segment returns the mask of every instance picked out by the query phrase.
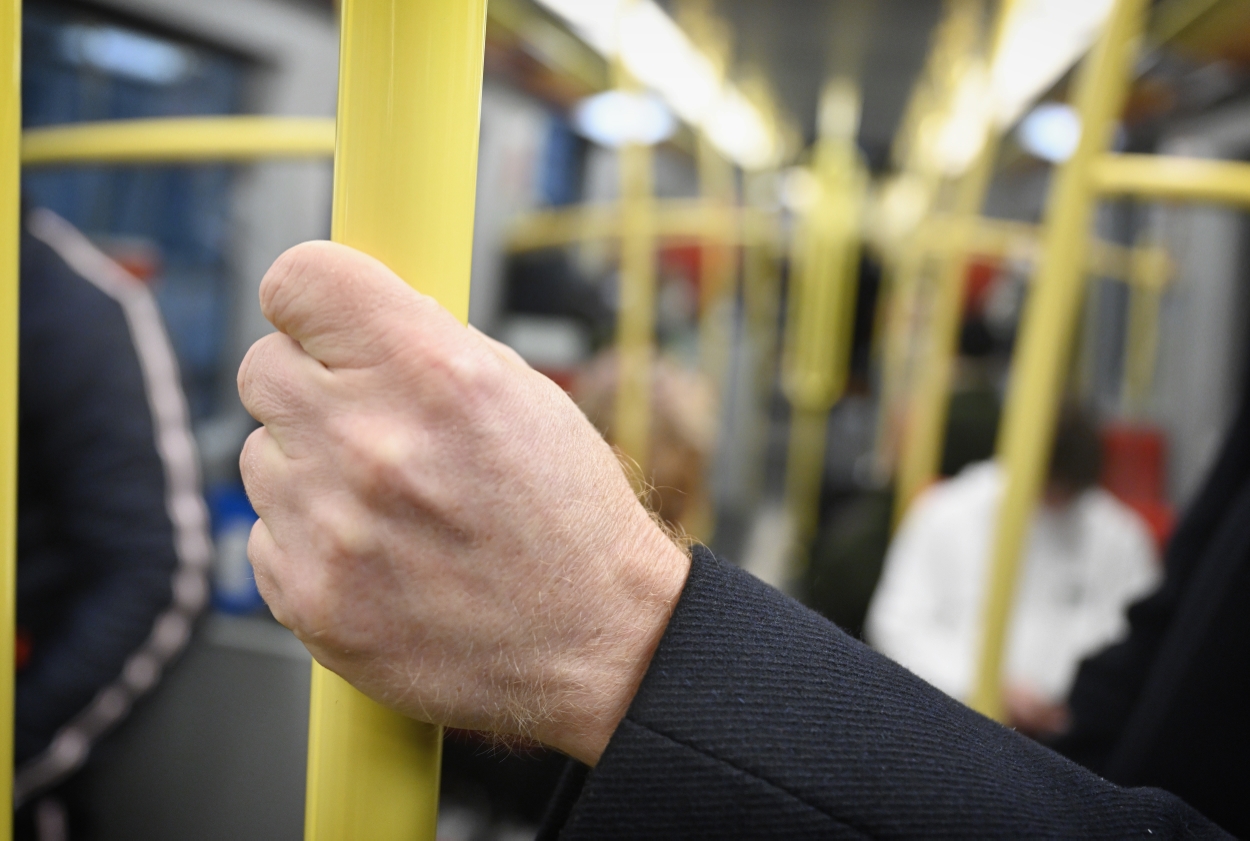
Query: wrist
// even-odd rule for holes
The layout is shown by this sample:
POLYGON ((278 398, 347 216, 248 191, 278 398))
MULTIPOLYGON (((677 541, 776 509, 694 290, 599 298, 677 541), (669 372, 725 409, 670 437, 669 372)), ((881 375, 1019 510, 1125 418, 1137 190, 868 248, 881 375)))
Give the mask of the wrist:
POLYGON ((564 713, 539 739, 587 765, 594 766, 629 707, 640 686, 687 580, 691 562, 689 551, 672 540, 648 517, 632 537, 621 541, 621 555, 609 579, 610 596, 602 603, 595 633, 584 641, 570 680, 570 703, 560 705, 564 713))

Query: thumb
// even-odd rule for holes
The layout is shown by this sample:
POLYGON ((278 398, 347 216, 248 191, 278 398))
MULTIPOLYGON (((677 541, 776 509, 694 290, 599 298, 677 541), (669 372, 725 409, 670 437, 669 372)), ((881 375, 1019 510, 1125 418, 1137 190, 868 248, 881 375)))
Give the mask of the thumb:
POLYGON ((414 337, 436 344, 461 339, 465 328, 433 299, 411 288, 382 262, 348 246, 326 241, 310 241, 290 248, 275 261, 260 284, 260 303, 263 314, 278 330, 297 340, 307 353, 330 368, 355 368, 372 366, 399 352, 411 351, 414 337))

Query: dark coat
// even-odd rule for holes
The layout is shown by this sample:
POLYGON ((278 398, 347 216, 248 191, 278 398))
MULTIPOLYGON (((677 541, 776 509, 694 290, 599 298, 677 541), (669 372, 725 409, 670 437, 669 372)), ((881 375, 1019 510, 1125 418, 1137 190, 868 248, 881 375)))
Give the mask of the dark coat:
POLYGON ((155 683, 163 666, 183 645, 206 594, 204 571, 211 553, 194 449, 175 362, 151 293, 109 260, 63 220, 43 210, 25 214, 21 242, 17 621, 19 656, 15 695, 15 796, 19 803, 80 767, 93 741, 124 717, 132 701, 155 683))
POLYGON ((1239 837, 1250 837, 1250 402, 1245 401, 1207 481, 1181 521, 1165 553, 1166 577, 1159 591, 1129 609, 1130 633, 1126 640, 1083 663, 1071 692, 1072 728, 1055 746, 1061 752, 1112 780, 1127 785, 1151 785, 1171 790, 1239 837))
POLYGON ((1115 838, 1220 838, 1226 834, 1174 795, 1152 788, 1123 788, 1110 783, 1048 749, 971 711, 839 630, 835 625, 700 548, 696 549, 689 581, 636 697, 595 770, 572 766, 554 802, 541 837, 562 839, 980 837, 1115 838))

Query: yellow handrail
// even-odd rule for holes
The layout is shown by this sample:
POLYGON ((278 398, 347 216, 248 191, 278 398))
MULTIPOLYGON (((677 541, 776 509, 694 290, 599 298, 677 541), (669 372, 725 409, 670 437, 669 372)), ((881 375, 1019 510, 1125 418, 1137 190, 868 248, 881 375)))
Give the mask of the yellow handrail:
MULTIPOLYGON (((375 255, 413 285, 431 295, 462 320, 467 320, 486 0, 417 3, 406 0, 345 0, 343 8, 332 238, 375 255)), ((409 720, 378 705, 320 666, 313 666, 305 837, 310 841, 433 839, 436 830, 441 729, 409 720)))
POLYGON ((823 473, 826 423, 829 411, 843 394, 848 379, 855 304, 858 284, 861 234, 859 226, 867 180, 854 142, 859 119, 859 93, 853 81, 840 77, 826 85, 821 107, 822 136, 814 149, 812 172, 816 188, 812 203, 801 215, 796 224, 782 371, 782 389, 792 408, 786 470, 786 505, 792 525, 792 570, 800 574, 806 559, 805 551, 817 525, 820 484, 823 473))
POLYGON ((1250 207, 1250 163, 1174 156, 1137 154, 1105 154, 1092 162, 1090 175, 1094 190, 1105 196, 1119 195, 1150 199, 1177 201, 1201 201, 1250 207))
POLYGON ((1022 321, 997 453, 1006 481, 993 542, 983 610, 983 639, 970 705, 994 718, 1002 718, 1002 666, 1008 625, 1026 531, 1042 487, 1064 384, 1067 358, 1085 287, 1084 273, 1096 192, 1091 172, 1108 148, 1127 92, 1134 50, 1144 25, 1147 0, 1116 0, 1103 30, 1080 70, 1075 86, 1074 104, 1083 124, 1079 143, 1072 157, 1056 170, 1044 220, 1042 255, 1022 321))
POLYGON ((219 116, 141 119, 91 122, 27 129, 21 136, 21 161, 24 166, 39 166, 108 163, 150 164, 162 162, 223 161, 245 161, 274 157, 329 157, 334 154, 335 122, 333 118, 250 116, 219 116))
POLYGON ((19 297, 20 171, 18 156, 20 128, 21 4, 18 0, 8 0, 0 13, 0 114, 0 724, 0 816, 0 841, 10 841, 12 830, 13 743, 15 651, 15 629, 18 396, 19 297))
POLYGON ((643 481, 649 473, 651 432, 652 377, 655 337, 655 306, 656 282, 652 153, 649 145, 630 142, 620 149, 621 219, 621 253, 619 277, 619 304, 616 335, 618 374, 612 437, 621 451, 641 467, 643 481))

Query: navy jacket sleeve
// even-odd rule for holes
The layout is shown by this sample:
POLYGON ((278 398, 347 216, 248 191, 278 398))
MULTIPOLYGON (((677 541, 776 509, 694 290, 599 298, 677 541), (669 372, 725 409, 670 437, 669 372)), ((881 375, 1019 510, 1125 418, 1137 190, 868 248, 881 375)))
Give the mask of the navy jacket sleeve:
POLYGON ((696 549, 689 581, 632 706, 593 771, 573 769, 558 794, 541 837, 566 839, 657 838, 1095 837, 1216 838, 1226 834, 1174 796, 1159 790, 1119 788, 1039 745, 975 713, 840 631, 831 623, 703 549, 696 549))

